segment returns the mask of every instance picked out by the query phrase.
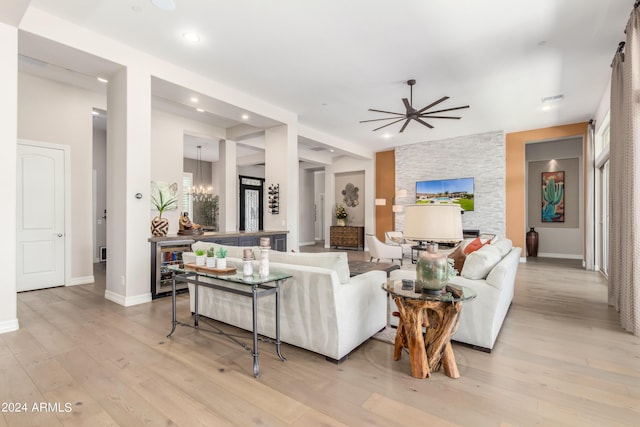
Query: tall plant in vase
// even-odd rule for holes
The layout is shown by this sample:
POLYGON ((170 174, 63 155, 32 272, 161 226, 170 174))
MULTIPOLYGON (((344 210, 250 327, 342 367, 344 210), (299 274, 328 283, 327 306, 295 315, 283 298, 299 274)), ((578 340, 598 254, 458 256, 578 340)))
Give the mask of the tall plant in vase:
POLYGON ((336 206, 335 214, 337 222, 337 225, 341 226, 345 226, 347 220, 348 214, 345 207, 341 204, 340 204, 336 206))
POLYGON ((163 211, 175 209, 177 208, 177 184, 172 184, 170 185, 165 183, 152 181, 151 188, 151 202, 154 209, 158 211, 158 215, 151 220, 151 232, 153 236, 166 236, 168 229, 169 223, 168 219, 162 217, 163 211))

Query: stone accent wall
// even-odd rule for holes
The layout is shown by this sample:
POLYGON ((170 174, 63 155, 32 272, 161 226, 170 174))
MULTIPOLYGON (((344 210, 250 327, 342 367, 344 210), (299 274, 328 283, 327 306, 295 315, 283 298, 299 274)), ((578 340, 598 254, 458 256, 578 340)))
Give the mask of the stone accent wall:
MULTIPOLYGON (((395 203, 403 205, 415 204, 416 181, 474 177, 474 211, 465 212, 462 217, 463 229, 479 229, 481 233, 491 233, 506 236, 506 192, 505 188, 506 158, 505 134, 501 131, 496 131, 435 141, 425 142, 395 147, 395 159, 396 189, 407 189, 407 197, 398 199, 395 203)), ((402 230, 404 225, 404 213, 396 213, 396 230, 402 230)))

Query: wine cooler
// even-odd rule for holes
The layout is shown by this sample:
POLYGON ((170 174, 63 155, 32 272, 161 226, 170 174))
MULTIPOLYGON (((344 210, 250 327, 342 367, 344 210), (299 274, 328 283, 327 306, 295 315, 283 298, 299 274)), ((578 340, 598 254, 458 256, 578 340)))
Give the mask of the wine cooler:
MULTIPOLYGON (((195 242, 192 240, 173 240, 175 241, 158 242, 155 246, 155 251, 152 250, 151 290, 152 298, 153 299, 171 295, 174 272, 167 267, 174 265, 178 265, 183 266, 182 253, 191 251, 191 244, 195 242)), ((186 283, 176 283, 176 292, 181 293, 186 292, 188 288, 186 283)))

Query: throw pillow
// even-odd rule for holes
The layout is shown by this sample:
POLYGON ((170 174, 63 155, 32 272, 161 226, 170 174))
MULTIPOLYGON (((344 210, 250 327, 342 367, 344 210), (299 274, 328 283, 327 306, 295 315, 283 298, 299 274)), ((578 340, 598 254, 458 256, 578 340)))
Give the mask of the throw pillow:
POLYGON ((486 245, 480 249, 469 254, 466 258, 463 268, 461 272, 461 276, 468 279, 475 280, 484 279, 501 259, 499 250, 489 245, 486 245))
POLYGON ((453 259, 453 266, 457 271, 457 275, 461 275, 460 274, 463 268, 464 263, 466 259, 466 255, 463 250, 462 246, 458 246, 452 253, 447 256, 452 259, 453 259))
POLYGON ((486 245, 490 244, 491 240, 488 240, 483 243, 479 236, 472 241, 466 245, 464 249, 464 253, 467 255, 479 249, 485 245, 486 245))

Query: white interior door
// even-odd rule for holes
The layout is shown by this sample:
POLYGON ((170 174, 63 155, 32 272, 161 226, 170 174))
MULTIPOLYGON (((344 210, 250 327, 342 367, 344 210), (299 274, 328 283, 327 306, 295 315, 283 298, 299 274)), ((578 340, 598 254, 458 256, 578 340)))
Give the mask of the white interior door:
POLYGON ((65 153, 60 149, 29 145, 18 144, 17 189, 17 291, 23 291, 64 285, 65 267, 65 153))

